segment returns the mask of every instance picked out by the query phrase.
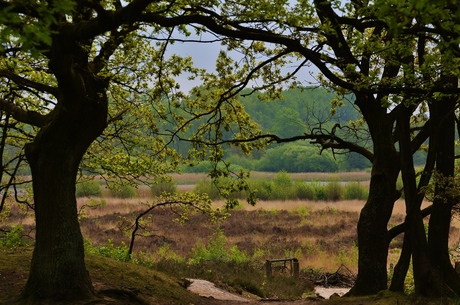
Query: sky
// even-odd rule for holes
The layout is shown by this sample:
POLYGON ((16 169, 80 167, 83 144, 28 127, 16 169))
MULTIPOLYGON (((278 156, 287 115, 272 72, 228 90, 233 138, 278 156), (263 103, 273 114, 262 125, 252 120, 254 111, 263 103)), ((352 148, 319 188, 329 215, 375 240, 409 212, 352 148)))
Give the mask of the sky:
MULTIPOLYGON (((223 48, 219 42, 209 43, 187 42, 175 42, 174 44, 169 46, 169 50, 166 54, 177 54, 183 56, 190 56, 192 57, 196 67, 200 68, 204 68, 210 71, 215 71, 215 64, 219 51, 223 48)), ((317 84, 317 82, 312 75, 318 75, 318 70, 316 67, 312 66, 303 68, 298 75, 299 80, 303 82, 303 85, 308 86, 308 85, 317 84)), ((187 75, 183 75, 178 78, 181 85, 181 89, 187 92, 194 87, 200 85, 200 81, 198 80, 191 81, 187 79, 187 75)), ((293 64, 290 66, 283 68, 283 72, 292 72, 298 65, 293 64)), ((205 41, 212 39, 211 34, 206 34, 200 38, 205 41)), ((232 57, 236 59, 238 55, 235 53, 232 57)), ((191 38, 194 39, 198 39, 201 37, 191 38)))

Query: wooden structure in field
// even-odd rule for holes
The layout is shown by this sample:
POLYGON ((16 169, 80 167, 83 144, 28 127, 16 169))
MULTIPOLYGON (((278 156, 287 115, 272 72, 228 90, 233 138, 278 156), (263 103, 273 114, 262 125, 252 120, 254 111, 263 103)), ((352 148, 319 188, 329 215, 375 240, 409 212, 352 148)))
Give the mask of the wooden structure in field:
POLYGON ((282 271, 281 272, 285 273, 289 272, 291 276, 295 278, 299 278, 299 262, 297 258, 286 258, 282 259, 274 259, 266 260, 265 266, 266 272, 266 276, 270 278, 273 274, 273 269, 277 266, 272 265, 277 264, 278 269, 282 271))

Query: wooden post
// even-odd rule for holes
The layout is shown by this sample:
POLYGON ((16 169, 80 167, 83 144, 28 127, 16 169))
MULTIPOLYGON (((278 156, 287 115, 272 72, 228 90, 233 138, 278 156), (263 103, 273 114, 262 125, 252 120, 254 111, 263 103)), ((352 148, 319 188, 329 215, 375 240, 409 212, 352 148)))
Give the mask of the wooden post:
POLYGON ((293 266, 293 277, 297 279, 299 278, 299 263, 298 259, 294 258, 293 260, 292 258, 293 266))
POLYGON ((271 262, 270 260, 266 260, 265 266, 266 270, 266 277, 268 278, 272 276, 272 271, 271 262))

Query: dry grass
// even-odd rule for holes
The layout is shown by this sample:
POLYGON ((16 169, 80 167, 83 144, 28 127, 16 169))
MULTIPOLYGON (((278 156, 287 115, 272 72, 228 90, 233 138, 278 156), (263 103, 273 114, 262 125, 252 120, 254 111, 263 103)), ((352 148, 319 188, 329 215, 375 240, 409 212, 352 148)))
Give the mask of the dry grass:
MULTIPOLYGON (((300 260, 301 267, 325 270, 329 272, 334 271, 343 263, 353 271, 357 270, 357 244, 356 228, 359 212, 366 202, 358 200, 333 202, 288 200, 286 201, 259 201, 256 206, 244 204, 231 212, 232 216, 219 223, 229 243, 253 256, 257 252, 262 263, 265 259, 295 256, 300 260)), ((148 237, 137 237, 134 251, 140 251, 154 255, 162 246, 168 245, 171 251, 182 257, 188 257, 199 240, 206 242, 219 226, 211 224, 205 215, 193 215, 188 222, 182 225, 174 221, 175 215, 166 209, 156 209, 146 224, 146 231, 141 232, 148 237)), ((105 205, 94 208, 85 208, 85 214, 81 222, 84 236, 97 246, 107 245, 108 239, 112 239, 116 247, 122 242, 129 244, 130 238, 129 232, 121 230, 121 220, 125 219, 130 223, 134 223, 135 218, 146 206, 151 199, 147 196, 143 198, 129 199, 104 198, 105 205)), ((400 200, 395 203, 394 214, 389 224, 389 228, 402 222, 405 210, 404 201, 400 200)), ((455 248, 460 241, 460 220, 453 219, 450 240, 450 247, 455 248)), ((388 263, 396 263, 399 256, 399 248, 403 242, 401 236, 393 240, 388 263)), ((22 218, 21 223, 26 227, 32 227, 33 220, 30 216, 22 218)), ((79 209, 91 203, 89 198, 79 198, 78 203, 79 209)), ((214 207, 221 207, 225 203, 216 200, 214 207)), ((424 206, 430 203, 425 201, 424 206)))
MULTIPOLYGON (((351 181, 370 181, 370 173, 366 172, 339 172, 337 173, 289 173, 290 177, 295 180, 303 180, 308 181, 315 180, 326 181, 330 180, 351 181)), ((205 179, 210 179, 206 173, 183 173, 181 174, 171 174, 171 176, 177 184, 189 184, 190 182, 194 182, 205 179)), ((260 179, 273 179, 278 173, 262 172, 252 171, 250 175, 251 178, 260 179)))
MULTIPOLYGON (((232 216, 218 224, 227 238, 229 244, 234 245, 251 255, 263 253, 259 260, 296 256, 300 261, 301 267, 334 271, 342 264, 355 271, 357 267, 356 226, 360 210, 365 202, 355 200, 339 202, 269 201, 261 201, 255 207, 247 205, 231 212, 232 216)), ((154 210, 147 227, 150 236, 138 238, 134 250, 149 253, 154 253, 167 244, 172 252, 186 258, 199 239, 206 242, 218 226, 210 224, 204 215, 193 215, 187 223, 182 225, 173 221, 175 216, 165 209, 154 210)), ((144 207, 135 200, 107 199, 107 206, 92 210, 86 210, 87 218, 82 221, 82 229, 85 235, 97 245, 104 245, 110 237, 116 245, 122 242, 128 243, 129 239, 117 225, 121 217, 125 217, 132 222, 139 211, 144 207)), ((394 219, 395 224, 402 220, 402 215, 394 219)), ((223 206, 223 202, 215 202, 215 207, 223 206)), ((79 201, 80 205, 84 204, 88 199, 79 201)))

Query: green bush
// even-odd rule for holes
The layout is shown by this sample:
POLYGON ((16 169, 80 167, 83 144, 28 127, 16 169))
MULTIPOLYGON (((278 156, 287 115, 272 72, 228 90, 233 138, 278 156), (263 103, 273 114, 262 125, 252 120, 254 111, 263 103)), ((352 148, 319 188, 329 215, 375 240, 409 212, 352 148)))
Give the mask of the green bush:
POLYGON ((87 181, 80 182, 76 184, 76 196, 79 197, 101 197, 102 195, 102 190, 101 186, 97 181, 93 180, 85 180, 87 181))
POLYGON ((254 180, 250 181, 249 186, 252 190, 256 190, 257 191, 256 195, 258 199, 263 200, 269 200, 271 199, 271 195, 274 188, 274 184, 270 181, 260 180, 254 180))
POLYGON ((220 198, 220 196, 219 192, 217 188, 212 182, 211 180, 201 180, 195 185, 194 190, 195 193, 203 194, 208 194, 209 198, 215 200, 220 198))
POLYGON ((360 183, 358 182, 350 182, 345 185, 344 190, 344 199, 349 200, 353 200, 355 199, 359 200, 363 200, 367 199, 368 193, 368 189, 360 183))
POLYGON ((327 200, 327 196, 325 186, 321 181, 318 181, 314 180, 316 181, 311 181, 308 185, 312 188, 314 193, 314 197, 313 200, 321 201, 325 201, 327 200))
POLYGON ((312 185, 303 182, 299 182, 295 184, 296 194, 297 194, 297 198, 303 200, 315 200, 315 191, 312 185))
POLYGON ((235 245, 231 246, 227 243, 227 239, 222 230, 218 229, 212 236, 208 243, 206 245, 199 239, 196 245, 191 252, 191 257, 188 262, 190 264, 199 264, 205 261, 214 261, 227 262, 242 263, 249 262, 250 259, 248 255, 242 251, 235 245))
POLYGON ((325 188, 326 200, 331 201, 337 201, 342 200, 343 196, 343 187, 340 182, 341 181, 329 181, 325 186, 325 188))
POLYGON ((108 239, 107 245, 105 246, 95 247, 92 245, 90 240, 85 240, 85 250, 87 253, 100 255, 105 257, 112 258, 119 261, 130 261, 131 259, 128 253, 129 247, 123 242, 118 246, 116 248, 112 239, 108 239))
POLYGON ((171 181, 168 181, 160 183, 157 184, 153 184, 150 189, 151 195, 155 197, 162 195, 164 193, 175 194, 177 191, 177 187, 175 183, 171 181))
POLYGON ((276 186, 285 187, 289 187, 293 186, 293 181, 289 175, 286 171, 279 171, 275 176, 273 180, 276 186))
POLYGON ((24 229, 22 225, 18 225, 13 227, 8 231, 3 233, 4 234, 0 236, 0 245, 9 248, 15 248, 29 244, 25 241, 24 236, 24 229))
POLYGON ((271 196, 270 200, 293 200, 297 199, 297 195, 296 188, 293 186, 284 186, 276 184, 275 183, 271 196))
POLYGON ((110 189, 110 192, 112 197, 126 199, 133 198, 137 197, 137 193, 135 188, 129 185, 120 185, 122 186, 118 186, 115 188, 110 189))

